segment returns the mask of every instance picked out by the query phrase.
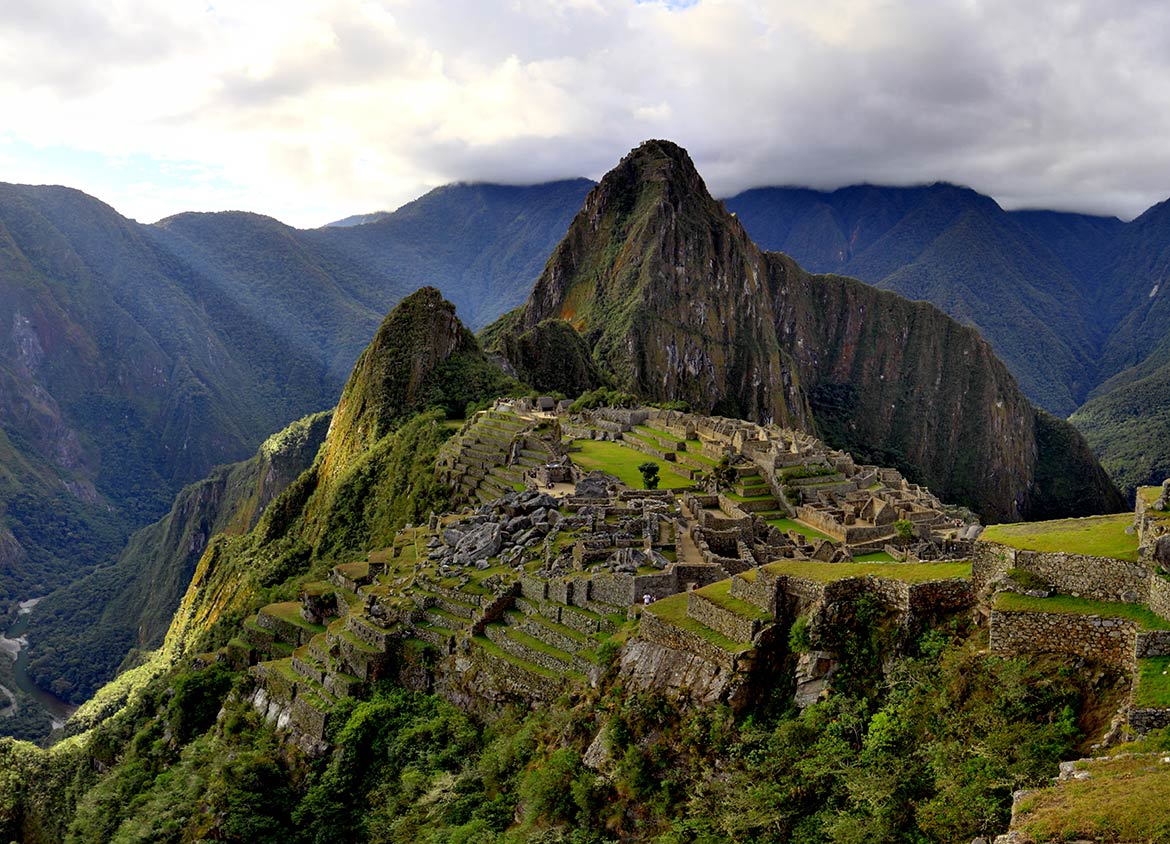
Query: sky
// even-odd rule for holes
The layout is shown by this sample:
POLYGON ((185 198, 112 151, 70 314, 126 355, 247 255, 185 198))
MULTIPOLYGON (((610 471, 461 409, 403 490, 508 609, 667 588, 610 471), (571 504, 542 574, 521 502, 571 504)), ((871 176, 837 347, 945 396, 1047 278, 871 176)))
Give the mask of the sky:
POLYGON ((357 213, 393 209, 439 185, 455 181, 535 182, 580 176, 598 178, 643 139, 668 138, 687 148, 714 195, 727 196, 754 185, 802 185, 826 189, 855 183, 912 184, 944 180, 972 186, 1009 208, 1042 207, 1132 217, 1170 195, 1170 4, 1140 0, 787 0, 177 0, 0 0, 0 182, 66 184, 96 196, 143 223, 184 211, 249 210, 305 228, 357 213))

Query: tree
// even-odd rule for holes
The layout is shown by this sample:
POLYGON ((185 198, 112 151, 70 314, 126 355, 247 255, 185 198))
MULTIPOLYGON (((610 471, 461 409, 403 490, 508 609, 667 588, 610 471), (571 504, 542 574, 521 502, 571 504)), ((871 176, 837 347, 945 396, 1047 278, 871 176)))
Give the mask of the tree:
POLYGON ((912 522, 906 519, 900 519, 892 523, 898 539, 901 544, 908 544, 914 535, 914 526, 912 522))
POLYGON ((638 469, 642 476, 645 488, 648 489, 657 489, 659 482, 659 467, 657 463, 652 461, 647 461, 638 465, 638 469))

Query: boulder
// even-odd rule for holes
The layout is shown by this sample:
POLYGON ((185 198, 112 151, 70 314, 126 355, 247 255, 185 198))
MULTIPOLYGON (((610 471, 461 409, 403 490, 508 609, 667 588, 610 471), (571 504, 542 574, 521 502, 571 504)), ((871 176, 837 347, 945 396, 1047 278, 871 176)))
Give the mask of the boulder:
POLYGON ((456 547, 454 561, 461 565, 473 564, 486 560, 499 552, 502 544, 502 532, 499 523, 489 523, 475 528, 462 536, 456 547))

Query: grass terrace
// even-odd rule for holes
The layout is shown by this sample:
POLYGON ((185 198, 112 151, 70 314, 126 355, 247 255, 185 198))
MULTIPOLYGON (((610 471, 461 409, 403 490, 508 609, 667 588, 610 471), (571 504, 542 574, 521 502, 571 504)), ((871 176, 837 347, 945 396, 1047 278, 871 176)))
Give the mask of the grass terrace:
POLYGON ((993 608, 1000 611, 1041 612, 1080 615, 1094 615, 1109 618, 1121 618, 1133 621, 1143 628, 1150 630, 1170 630, 1170 622, 1140 604, 1099 601, 1056 594, 1047 598, 1038 598, 1011 592, 1001 592, 996 595, 993 608))
POLYGON ((1138 488, 1137 495, 1144 501, 1148 508, 1147 512, 1152 514, 1170 516, 1170 510, 1166 509, 1160 510, 1153 507, 1154 504, 1161 495, 1161 486, 1148 486, 1138 488))
POLYGON ((803 578, 824 582, 853 577, 871 576, 914 583, 956 578, 970 578, 971 564, 967 562, 907 563, 856 562, 850 563, 824 563, 812 561, 780 561, 762 567, 771 573, 803 578))
POLYGON ((596 440, 574 440, 572 446, 571 459, 585 470, 601 470, 614 475, 623 483, 633 489, 645 489, 638 465, 648 461, 656 463, 659 467, 659 489, 688 488, 692 486, 689 479, 673 471, 671 463, 651 457, 630 447, 613 442, 596 440))
POLYGON ((1064 552, 1134 561, 1138 560, 1138 540, 1136 535, 1126 535, 1126 529, 1134 522, 1132 513, 1038 522, 993 525, 986 528, 980 538, 981 541, 1000 543, 1021 549, 1042 552, 1064 552))
POLYGON ((679 628, 695 634, 721 649, 731 653, 741 653, 751 648, 751 642, 736 642, 696 621, 687 614, 688 595, 684 592, 660 600, 647 607, 645 611, 679 628))
POLYGON ((1134 705, 1140 708, 1170 708, 1170 656, 1149 657, 1138 660, 1138 668, 1134 690, 1134 705))
POLYGON ((825 540, 836 541, 826 534, 808 525, 801 521, 788 518, 767 519, 767 523, 779 529, 784 532, 793 531, 811 540, 825 540))
POLYGON ((715 604, 741 617, 766 622, 772 621, 772 616, 761 608, 730 595, 731 579, 726 579, 701 588, 695 591, 715 604))
POLYGON ((1090 779, 1068 781, 1035 792, 1023 798, 1019 806, 1018 827, 1030 840, 1047 841, 1165 842, 1170 840, 1170 814, 1165 810, 1170 803, 1170 766, 1161 761, 1162 753, 1146 755, 1122 755, 1112 758, 1077 763, 1077 769, 1091 771, 1090 779))
POLYGON ((875 562, 888 563, 897 562, 893 556, 884 551, 880 551, 869 554, 861 555, 855 557, 853 562, 864 563, 870 563, 875 562))

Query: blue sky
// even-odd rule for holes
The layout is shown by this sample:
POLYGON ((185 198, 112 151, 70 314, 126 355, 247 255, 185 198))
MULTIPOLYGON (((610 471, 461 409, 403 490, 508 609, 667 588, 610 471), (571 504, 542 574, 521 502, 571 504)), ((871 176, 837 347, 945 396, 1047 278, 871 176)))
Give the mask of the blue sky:
POLYGON ((897 184, 950 180, 989 193, 1007 207, 1048 207, 1132 216, 1170 195, 1170 61, 1162 35, 1170 30, 1170 5, 1129 0, 921 0, 786 2, 743 0, 500 0, 315 0, 209 3, 205 0, 10 0, 0 29, 0 99, 8 119, 0 137, 0 181, 67 184, 99 197, 127 215, 147 222, 185 210, 251 209, 305 227, 360 212, 396 207, 439 184, 459 180, 530 182, 581 175, 597 178, 642 139, 664 136, 687 146, 712 190, 720 196, 767 183, 830 188, 861 181, 897 184))

